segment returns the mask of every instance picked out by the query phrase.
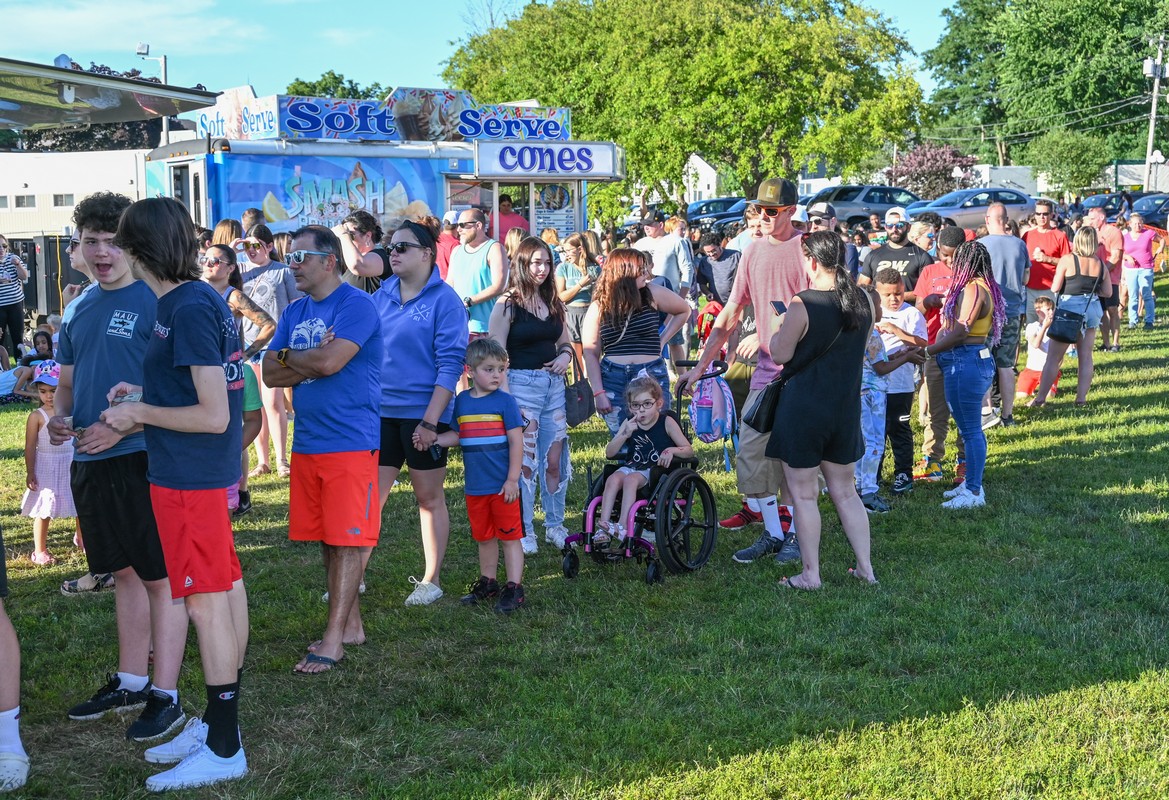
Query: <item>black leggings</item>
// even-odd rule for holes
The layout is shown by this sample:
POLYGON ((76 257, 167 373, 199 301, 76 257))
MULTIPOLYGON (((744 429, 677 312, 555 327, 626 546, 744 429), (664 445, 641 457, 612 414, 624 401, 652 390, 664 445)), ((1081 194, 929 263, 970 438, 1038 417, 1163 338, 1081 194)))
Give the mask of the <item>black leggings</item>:
POLYGON ((8 350, 9 354, 12 358, 18 358, 17 345, 23 341, 24 326, 25 320, 23 302, 17 302, 11 304, 0 306, 0 344, 3 344, 3 335, 5 331, 12 339, 11 345, 8 350))
POLYGON ((912 474, 914 451, 912 431, 910 422, 914 395, 911 391, 904 393, 891 393, 887 394, 886 419, 886 435, 890 443, 894 462, 894 471, 912 474))

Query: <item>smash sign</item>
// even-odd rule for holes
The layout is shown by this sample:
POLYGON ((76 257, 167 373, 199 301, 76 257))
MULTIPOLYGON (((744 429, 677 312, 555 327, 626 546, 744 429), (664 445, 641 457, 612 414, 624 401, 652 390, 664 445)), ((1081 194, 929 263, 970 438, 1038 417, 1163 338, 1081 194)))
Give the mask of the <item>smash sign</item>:
POLYGON ((565 142, 521 140, 475 141, 475 174, 482 178, 529 178, 554 177, 588 180, 619 180, 625 177, 624 151, 619 145, 606 142, 565 142))

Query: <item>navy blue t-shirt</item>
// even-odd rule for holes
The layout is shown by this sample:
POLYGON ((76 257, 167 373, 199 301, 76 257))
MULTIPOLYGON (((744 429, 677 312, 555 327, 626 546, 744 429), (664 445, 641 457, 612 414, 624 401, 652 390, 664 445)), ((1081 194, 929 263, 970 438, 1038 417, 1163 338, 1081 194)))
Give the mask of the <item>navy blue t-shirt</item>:
MULTIPOLYGON (((157 319, 144 363, 143 402, 160 407, 181 407, 197 405, 198 399, 190 368, 196 366, 217 366, 223 370, 229 402, 229 420, 241 420, 245 368, 235 322, 227 305, 215 290, 201 281, 189 281, 178 286, 158 299, 157 319)), ((241 474, 242 425, 229 423, 225 432, 216 434, 180 432, 151 426, 145 428, 149 461, 148 478, 151 484, 177 490, 200 490, 225 488, 239 481, 241 474)))
MULTIPOLYGON (((144 282, 136 281, 120 289, 110 290, 98 286, 86 291, 66 309, 69 317, 63 324, 59 337, 57 359, 60 364, 73 366, 73 424, 75 429, 85 428, 98 421, 102 412, 108 408, 107 394, 114 385, 123 381, 136 385, 143 384, 143 363, 152 335, 158 301, 153 291, 144 282)), ((97 454, 73 453, 76 461, 96 461, 145 450, 147 446, 144 434, 140 432, 123 437, 113 448, 97 454)))
POLYGON ((381 369, 383 357, 382 326, 373 301, 368 294, 347 283, 342 283, 320 302, 307 295, 287 305, 268 348, 275 351, 285 348, 304 350, 319 347, 322 336, 331 328, 336 338, 351 341, 359 347, 358 352, 336 373, 326 377, 304 380, 292 388, 296 419, 292 448, 293 453, 316 454, 377 450, 380 446, 381 369))

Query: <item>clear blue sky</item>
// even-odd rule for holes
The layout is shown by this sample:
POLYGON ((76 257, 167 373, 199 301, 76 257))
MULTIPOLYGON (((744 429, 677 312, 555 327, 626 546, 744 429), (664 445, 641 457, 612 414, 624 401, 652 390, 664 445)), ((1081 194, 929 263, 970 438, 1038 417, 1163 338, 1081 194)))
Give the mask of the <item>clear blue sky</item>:
MULTIPOLYGON (((65 53, 86 68, 92 60, 122 71, 138 66, 146 75, 158 75, 158 62, 139 60, 134 54, 138 41, 149 42, 152 55, 168 55, 168 82, 187 87, 201 82, 213 91, 251 83, 259 96, 281 93, 294 78, 315 79, 330 68, 361 84, 379 82, 386 86, 442 87, 443 62, 468 34, 463 14, 469 5, 480 6, 485 0, 448 0, 444 3, 422 3, 404 0, 357 0, 328 4, 315 0, 253 0, 247 4, 222 0, 119 0, 115 5, 85 0, 55 0, 48 8, 43 0, 0 0, 0 17, 3 21, 0 56, 48 64, 59 54, 65 53)), ((867 5, 892 19, 918 53, 931 48, 943 31, 939 10, 953 3, 948 0, 929 5, 916 0, 863 0, 867 5)), ((927 96, 933 84, 919 71, 927 96)))

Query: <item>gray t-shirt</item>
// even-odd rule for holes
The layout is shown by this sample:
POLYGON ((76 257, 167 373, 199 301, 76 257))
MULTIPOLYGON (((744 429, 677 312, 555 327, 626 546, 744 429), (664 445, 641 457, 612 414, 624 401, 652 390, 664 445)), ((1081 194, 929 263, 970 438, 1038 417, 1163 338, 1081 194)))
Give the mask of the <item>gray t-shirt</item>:
POLYGON ((634 248, 650 254, 653 261, 653 275, 667 279, 675 291, 679 291, 682 285, 690 286, 693 282, 693 268, 688 244, 675 234, 668 234, 657 238, 645 237, 634 243, 634 248))
POLYGON ((695 280, 692 293, 696 290, 710 290, 715 295, 713 299, 722 304, 727 302, 741 256, 740 251, 724 248, 718 260, 716 260, 704 255, 699 258, 695 270, 695 280))
POLYGON ((991 259, 993 275, 1000 288, 1008 317, 1019 317, 1025 312, 1025 291, 1023 279, 1024 272, 1031 264, 1026 244, 1019 238, 1008 235, 987 235, 978 240, 987 250, 991 259))

